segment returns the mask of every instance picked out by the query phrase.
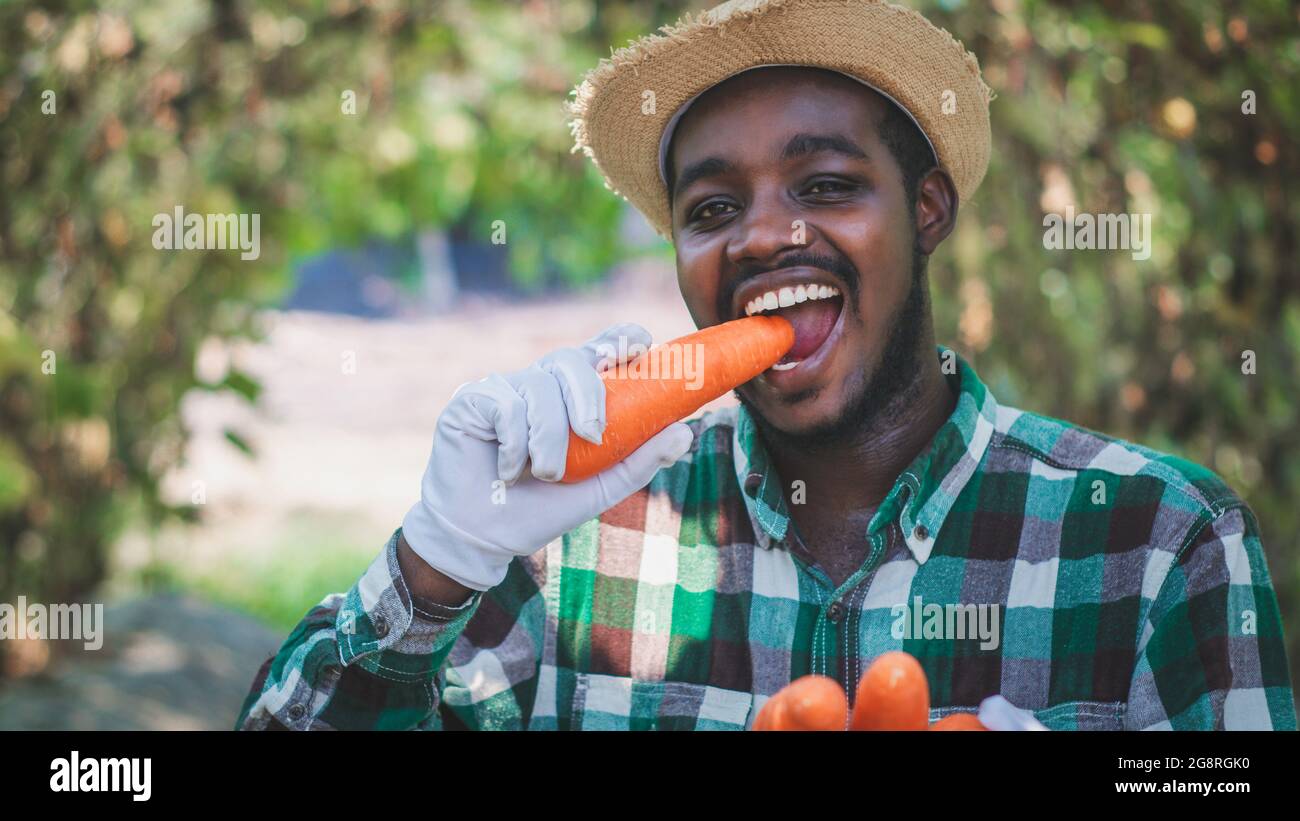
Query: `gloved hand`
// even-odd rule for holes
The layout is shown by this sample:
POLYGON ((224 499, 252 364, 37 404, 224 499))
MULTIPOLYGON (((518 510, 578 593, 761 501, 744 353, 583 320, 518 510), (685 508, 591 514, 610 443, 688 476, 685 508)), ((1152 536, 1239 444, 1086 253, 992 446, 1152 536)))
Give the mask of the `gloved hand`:
POLYGON ((1048 729, 1034 715, 1031 711, 1016 707, 1001 695, 986 697, 981 703, 978 713, 978 720, 990 730, 1001 731, 1043 731, 1048 729))
POLYGON ((526 369, 503 375, 495 374, 460 387, 437 421, 431 457, 422 479, 421 500, 408 511, 401 528, 408 544, 430 566, 470 589, 487 590, 503 581, 512 558, 532 554, 563 534, 593 518, 648 484, 660 467, 672 464, 689 449, 694 435, 681 421, 667 427, 614 467, 576 484, 558 484, 565 468, 570 427, 581 437, 599 445, 605 425, 605 387, 597 372, 620 363, 639 345, 649 347, 651 334, 638 325, 628 323, 609 327, 580 347, 556 350, 526 369))

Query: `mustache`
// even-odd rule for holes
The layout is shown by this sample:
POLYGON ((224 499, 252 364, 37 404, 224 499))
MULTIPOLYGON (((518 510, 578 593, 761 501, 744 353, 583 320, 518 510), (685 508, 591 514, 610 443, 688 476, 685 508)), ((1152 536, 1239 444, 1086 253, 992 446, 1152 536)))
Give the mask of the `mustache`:
POLYGON ((718 316, 723 317, 729 316, 735 291, 750 279, 774 271, 796 267, 805 267, 817 269, 827 272, 840 282, 847 297, 845 302, 855 310, 859 302, 860 274, 851 261, 844 257, 805 251, 795 251, 780 259, 777 263, 768 265, 742 264, 738 270, 738 275, 727 283, 719 290, 718 316))

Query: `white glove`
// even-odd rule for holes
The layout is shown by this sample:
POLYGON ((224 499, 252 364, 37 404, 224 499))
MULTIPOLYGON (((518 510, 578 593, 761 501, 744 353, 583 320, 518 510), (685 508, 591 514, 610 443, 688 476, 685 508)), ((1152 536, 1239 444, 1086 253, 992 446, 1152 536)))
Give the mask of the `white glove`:
POLYGON ((1001 695, 986 697, 981 703, 978 714, 978 721, 990 730, 1001 731, 1047 731, 1047 727, 1037 720, 1031 711, 1016 707, 1001 695))
POLYGON ((504 375, 495 374, 460 387, 437 421, 431 457, 422 479, 421 500, 410 509, 402 523, 403 533, 412 550, 432 567, 470 589, 487 590, 503 581, 512 558, 532 554, 563 534, 599 515, 649 483, 659 468, 672 464, 689 449, 694 435, 684 422, 671 424, 614 467, 576 484, 558 484, 565 470, 570 427, 581 437, 599 445, 605 425, 605 387, 597 371, 613 366, 650 343, 650 334, 637 324, 612 325, 580 347, 556 350, 524 370, 504 375), (531 458, 531 476, 524 470, 531 458))

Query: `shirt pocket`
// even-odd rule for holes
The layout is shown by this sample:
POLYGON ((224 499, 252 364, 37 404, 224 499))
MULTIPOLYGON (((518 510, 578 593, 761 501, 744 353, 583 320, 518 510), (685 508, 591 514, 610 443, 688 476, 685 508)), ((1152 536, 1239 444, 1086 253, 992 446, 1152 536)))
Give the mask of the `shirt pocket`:
POLYGON ((1122 702, 1074 701, 1060 704, 1041 710, 1035 711, 1034 716, 1050 730, 1118 731, 1124 729, 1124 714, 1126 705, 1122 702))
POLYGON ((677 681, 646 681, 628 677, 581 673, 576 678, 571 727, 581 730, 743 730, 747 728, 754 699, 751 693, 677 681))

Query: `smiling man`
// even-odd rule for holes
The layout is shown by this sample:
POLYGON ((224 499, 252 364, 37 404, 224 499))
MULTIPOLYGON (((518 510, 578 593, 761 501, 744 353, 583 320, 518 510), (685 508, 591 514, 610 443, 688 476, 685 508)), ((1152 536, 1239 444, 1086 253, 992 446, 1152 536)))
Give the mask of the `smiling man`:
POLYGON ((861 537, 877 507, 910 462, 951 415, 957 398, 941 370, 929 311, 925 261, 953 227, 958 201, 950 176, 938 168, 927 140, 902 110, 864 84, 827 70, 797 67, 759 67, 724 81, 696 99, 672 135, 666 163, 680 287, 695 323, 702 327, 746 315, 776 311, 795 325, 797 343, 781 363, 738 391, 785 485, 801 480, 803 504, 791 508, 798 538, 837 585, 865 562, 871 545, 861 537), (720 145, 717 134, 749 135, 720 145))
POLYGON ((599 351, 649 341, 641 327, 623 324, 516 372, 462 386, 439 419, 419 501, 356 587, 315 607, 260 672, 238 723, 243 728, 743 729, 780 688, 809 672, 833 677, 850 692, 873 657, 900 648, 919 658, 930 681, 934 719, 1000 695, 1053 729, 1295 728, 1295 717, 1277 609, 1253 513, 1215 474, 1177 458, 998 403, 967 362, 936 343, 925 267, 983 178, 989 155, 988 92, 972 55, 917 13, 879 2, 731 2, 621 50, 587 75, 571 108, 575 138, 607 178, 675 246, 681 296, 701 328, 758 312, 783 314, 796 328, 796 344, 780 363, 737 390, 742 405, 668 427, 617 467, 584 482, 561 485, 569 431, 598 442, 605 423, 599 351))

